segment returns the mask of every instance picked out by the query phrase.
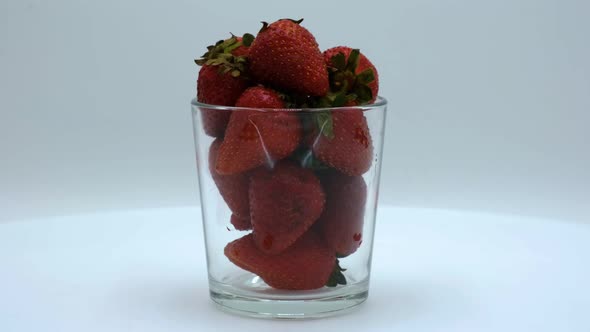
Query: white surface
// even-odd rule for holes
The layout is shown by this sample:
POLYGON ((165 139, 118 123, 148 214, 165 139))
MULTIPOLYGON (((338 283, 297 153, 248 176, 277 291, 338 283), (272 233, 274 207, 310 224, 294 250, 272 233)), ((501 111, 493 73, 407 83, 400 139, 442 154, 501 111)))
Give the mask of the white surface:
POLYGON ((208 294, 199 210, 194 208, 170 208, 75 216, 0 224, 0 330, 4 332, 49 331, 199 331, 232 329, 243 331, 333 331, 429 331, 589 332, 590 281, 590 226, 504 216, 435 210, 382 208, 379 213, 369 300, 356 313, 336 318, 292 323, 242 318, 219 312, 208 298, 208 294))
POLYGON ((116 208, 188 205, 195 203, 196 179, 189 109, 198 69, 191 60, 204 52, 206 46, 230 33, 257 32, 261 20, 271 21, 282 17, 305 18, 304 24, 315 34, 322 49, 345 43, 363 50, 380 69, 381 94, 391 100, 381 198, 384 204, 478 209, 583 221, 590 220, 590 154, 588 150, 590 114, 590 45, 588 41, 590 0, 508 0, 486 1, 460 0, 378 0, 326 2, 314 0, 287 1, 230 1, 220 5, 210 1, 154 1, 2 0, 0 8, 0 221, 116 208))

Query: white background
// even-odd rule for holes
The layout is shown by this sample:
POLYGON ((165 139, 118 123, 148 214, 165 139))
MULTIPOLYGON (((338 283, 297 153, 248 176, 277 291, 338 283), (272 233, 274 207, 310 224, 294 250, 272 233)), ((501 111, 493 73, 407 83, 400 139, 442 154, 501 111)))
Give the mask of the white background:
POLYGON ((197 221, 201 211, 192 207, 129 210, 42 219, 43 221, 5 223, 0 226, 0 329, 4 332, 183 332, 222 331, 291 332, 297 331, 346 332, 350 331, 459 332, 590 332, 590 288, 586 285, 590 277, 590 225, 533 218, 424 208, 393 208, 384 206, 379 209, 377 220, 396 220, 379 224, 375 238, 369 300, 352 313, 338 318, 292 322, 245 319, 216 310, 208 296, 206 264, 202 241, 202 228, 197 221))
POLYGON ((456 208, 521 214, 575 221, 590 220, 590 152, 590 61, 588 1, 510 0, 488 1, 459 0, 345 1, 242 2, 186 1, 79 1, 3 0, 0 4, 0 221, 101 210, 198 204, 197 187, 189 103, 195 92, 196 67, 192 60, 203 53, 206 46, 233 33, 257 32, 261 20, 305 17, 304 26, 314 33, 322 49, 343 44, 360 48, 380 70, 381 94, 390 100, 380 202, 394 205, 456 208))

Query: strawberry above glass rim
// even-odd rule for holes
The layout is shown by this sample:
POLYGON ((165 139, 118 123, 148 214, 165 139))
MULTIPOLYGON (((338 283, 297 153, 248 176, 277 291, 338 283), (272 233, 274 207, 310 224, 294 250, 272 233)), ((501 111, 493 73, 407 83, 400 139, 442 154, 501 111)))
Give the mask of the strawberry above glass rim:
POLYGON ((355 308, 367 300, 384 136, 387 101, 379 95, 379 74, 369 58, 357 48, 338 46, 321 50, 314 36, 302 24, 302 20, 281 19, 269 24, 265 22, 256 34, 231 35, 211 45, 195 62, 199 67, 196 98, 191 103, 210 294, 211 298, 222 310, 248 316, 270 318, 313 318, 329 316, 355 308))

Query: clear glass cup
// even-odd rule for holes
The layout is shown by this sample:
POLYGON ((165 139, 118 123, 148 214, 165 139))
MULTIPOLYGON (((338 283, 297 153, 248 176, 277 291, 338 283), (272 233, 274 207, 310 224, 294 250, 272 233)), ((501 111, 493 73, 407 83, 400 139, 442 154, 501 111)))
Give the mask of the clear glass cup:
POLYGON ((368 294, 387 102, 379 96, 374 104, 362 106, 315 109, 256 109, 206 105, 193 100, 191 104, 199 179, 199 184, 211 299, 223 310, 247 316, 274 318, 318 318, 346 312, 366 301, 368 294), (245 126, 241 135, 221 136, 228 121, 232 127, 245 126), (226 249, 231 242, 242 238, 250 249, 226 249), (295 151, 292 144, 283 144, 283 140, 292 140, 293 135, 299 137, 295 151), (230 260, 230 255, 235 260, 248 261, 243 269, 230 260), (241 157, 234 156, 237 145, 241 157), (332 271, 326 282, 326 270, 332 271), (335 262, 344 270, 339 273, 335 262), (311 249, 306 243, 314 242, 311 249), (261 163, 260 153, 265 153, 261 163), (252 149, 263 152, 252 153, 252 149))

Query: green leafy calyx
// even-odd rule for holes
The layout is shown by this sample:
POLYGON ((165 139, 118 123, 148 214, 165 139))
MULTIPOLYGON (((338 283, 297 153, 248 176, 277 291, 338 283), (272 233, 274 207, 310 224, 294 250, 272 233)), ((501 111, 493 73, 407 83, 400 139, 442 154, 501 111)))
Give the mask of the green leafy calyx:
POLYGON ((331 112, 327 111, 318 112, 313 114, 314 122, 318 129, 320 134, 325 136, 330 139, 334 139, 333 120, 331 112))
POLYGON ((342 268, 339 264, 339 260, 337 258, 335 264, 335 265, 331 275, 326 284, 327 287, 335 287, 339 285, 346 285, 347 283, 346 278, 343 273, 343 272, 347 270, 342 268))
POLYGON ((358 67, 361 55, 359 49, 352 49, 347 59, 344 53, 340 52, 332 56, 329 68, 330 92, 324 99, 323 103, 329 104, 325 106, 339 107, 347 104, 358 105, 365 105, 373 99, 373 94, 368 84, 375 80, 375 74, 371 68, 368 68, 359 73, 356 72, 358 67))
POLYGON ((242 40, 243 45, 247 46, 245 47, 250 47, 255 38, 252 34, 247 33, 243 35, 242 40))
POLYGON ((250 34, 245 33, 240 41, 233 33, 230 38, 218 41, 215 45, 211 45, 207 47, 207 51, 199 59, 195 59, 195 63, 201 66, 205 65, 214 66, 218 66, 221 73, 230 73, 234 78, 244 74, 247 68, 247 58, 244 56, 234 56, 231 52, 242 46, 248 47, 254 41, 254 36, 250 34))

